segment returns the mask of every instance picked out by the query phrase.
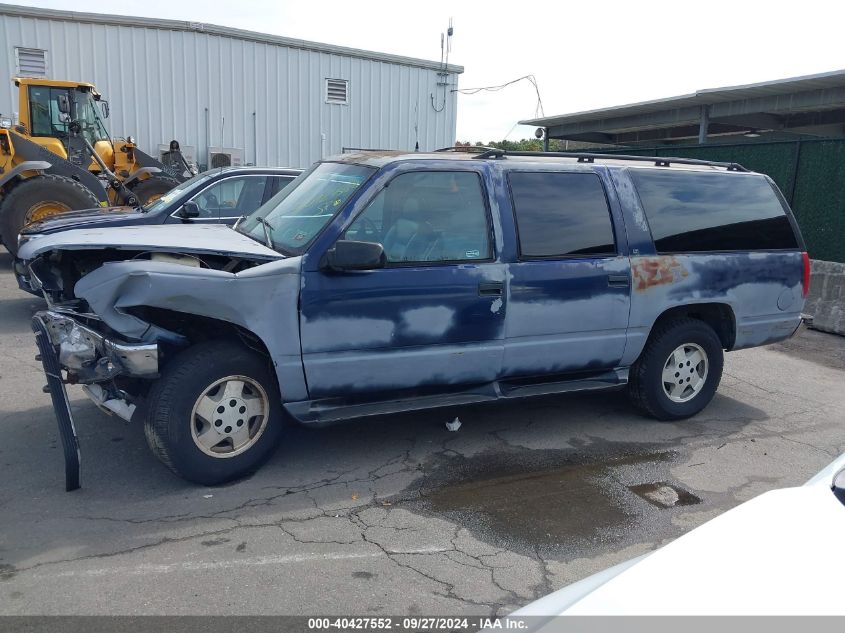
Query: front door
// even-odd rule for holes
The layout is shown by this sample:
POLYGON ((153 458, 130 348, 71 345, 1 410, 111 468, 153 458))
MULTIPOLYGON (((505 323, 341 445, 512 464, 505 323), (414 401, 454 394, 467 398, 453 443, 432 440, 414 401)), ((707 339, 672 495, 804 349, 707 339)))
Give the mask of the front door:
POLYGON ((338 273, 324 270, 305 272, 301 298, 301 339, 305 373, 311 398, 340 397, 368 392, 378 398, 391 393, 417 394, 496 381, 502 362, 505 309, 505 264, 496 261, 487 196, 480 171, 416 171, 400 173, 387 183, 346 230, 341 239, 382 243, 388 261, 384 268, 367 271, 338 273))

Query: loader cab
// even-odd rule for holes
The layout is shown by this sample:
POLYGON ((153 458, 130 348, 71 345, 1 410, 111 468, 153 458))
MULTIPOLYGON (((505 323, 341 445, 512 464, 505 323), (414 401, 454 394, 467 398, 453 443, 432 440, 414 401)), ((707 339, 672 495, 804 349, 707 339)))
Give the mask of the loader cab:
POLYGON ((69 82, 19 78, 15 81, 19 88, 20 97, 19 112, 20 122, 30 135, 32 141, 84 168, 88 167, 91 157, 86 155, 84 143, 72 136, 70 129, 72 124, 78 124, 79 135, 86 139, 100 155, 112 153, 111 141, 104 123, 108 109, 100 103, 100 96, 92 85, 69 82))

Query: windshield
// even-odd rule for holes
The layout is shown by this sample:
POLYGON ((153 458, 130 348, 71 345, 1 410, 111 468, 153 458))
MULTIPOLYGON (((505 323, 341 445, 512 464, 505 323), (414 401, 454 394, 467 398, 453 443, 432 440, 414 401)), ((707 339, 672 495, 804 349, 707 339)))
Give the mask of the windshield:
POLYGON ((204 172, 191 178, 180 184, 163 195, 149 206, 144 209, 148 212, 155 212, 160 211, 169 206, 171 202, 187 192, 197 189, 206 183, 211 177, 210 172, 204 172))
POLYGON ((247 217, 238 226, 238 230, 264 243, 268 234, 275 249, 288 254, 298 254, 303 252, 311 242, 342 208, 353 193, 377 170, 366 166, 337 163, 319 163, 306 172, 247 217), (262 223, 258 218, 264 218, 267 223, 262 223))

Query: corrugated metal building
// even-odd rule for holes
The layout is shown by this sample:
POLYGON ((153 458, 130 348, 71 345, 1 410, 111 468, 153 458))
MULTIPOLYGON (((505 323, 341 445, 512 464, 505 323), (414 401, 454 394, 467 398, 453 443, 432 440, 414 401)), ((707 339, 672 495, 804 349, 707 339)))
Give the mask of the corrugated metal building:
POLYGON ((110 105, 109 130, 113 136, 133 135, 142 149, 154 154, 176 138, 199 165, 208 165, 214 153, 231 153, 234 163, 304 167, 326 155, 340 153, 343 147, 414 149, 428 150, 454 145, 456 132, 457 81, 463 67, 282 37, 200 23, 62 11, 0 4, 0 48, 6 60, 0 67, 0 112, 12 115, 19 105, 12 77, 23 74, 94 83, 110 105))

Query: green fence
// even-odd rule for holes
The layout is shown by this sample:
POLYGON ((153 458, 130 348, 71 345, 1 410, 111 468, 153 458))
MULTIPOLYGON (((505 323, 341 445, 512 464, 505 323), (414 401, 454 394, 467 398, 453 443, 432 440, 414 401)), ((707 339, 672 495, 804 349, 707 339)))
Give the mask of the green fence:
POLYGON ((788 200, 798 220, 811 257, 830 261, 845 262, 845 139, 806 140, 766 142, 724 145, 670 146, 646 148, 629 148, 614 150, 596 150, 601 152, 643 155, 672 156, 738 163, 749 169, 769 175, 777 184, 788 200))

